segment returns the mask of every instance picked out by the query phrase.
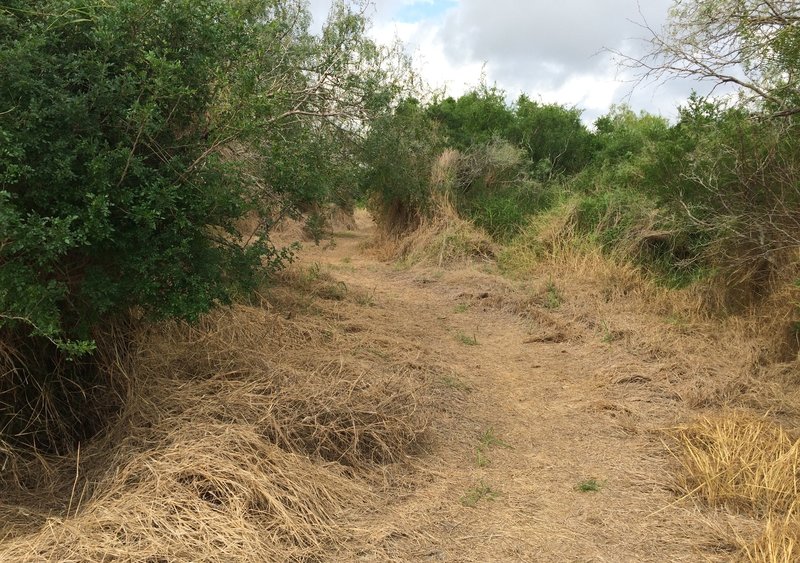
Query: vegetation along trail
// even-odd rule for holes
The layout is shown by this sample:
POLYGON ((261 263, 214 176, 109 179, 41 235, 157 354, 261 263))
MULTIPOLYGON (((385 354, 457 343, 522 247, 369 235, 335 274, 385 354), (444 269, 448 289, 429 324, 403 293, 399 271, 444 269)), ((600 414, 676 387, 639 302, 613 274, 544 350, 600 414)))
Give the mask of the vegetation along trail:
POLYGON ((455 561, 694 561, 710 537, 698 511, 676 501, 667 470, 669 459, 656 430, 672 425, 681 412, 675 399, 645 385, 653 367, 596 331, 565 320, 552 303, 538 319, 514 304, 522 291, 481 264, 445 269, 430 267, 406 268, 376 260, 365 247, 375 233, 367 214, 359 214, 357 230, 341 233, 332 244, 306 247, 301 254, 304 267, 329 271, 349 292, 368 296, 361 310, 343 310, 340 320, 354 333, 369 332, 373 340, 387 338, 406 344, 401 356, 417 370, 430 374, 435 384, 452 394, 438 407, 417 487, 393 501, 408 544, 397 548, 413 559, 455 561))
POLYGON ((622 29, 622 7, 593 22, 593 10, 580 10, 593 33, 552 11, 508 2, 472 28, 479 2, 331 0, 5 0, 0 3, 0 562, 226 563, 374 561, 741 561, 765 563, 800 562, 800 3, 796 0, 675 0, 659 2, 662 26, 639 12, 642 41, 557 46, 551 33, 532 33, 534 22, 565 38, 564 21, 588 42, 600 27, 622 29), (433 19, 403 28, 483 60, 483 52, 432 30, 454 26, 486 43, 484 23, 521 51, 514 63, 486 62, 478 82, 458 92, 425 82, 411 43, 382 42, 385 9, 433 19), (666 109, 594 105, 627 82, 641 88, 675 78, 707 84, 666 109), (561 102, 545 92, 505 90, 495 72, 523 75, 526 60, 537 85, 547 84, 539 70, 558 69, 561 102), (622 71, 594 93, 582 54, 599 53, 594 63, 622 71), (527 45, 534 39, 581 62, 571 71, 527 45))

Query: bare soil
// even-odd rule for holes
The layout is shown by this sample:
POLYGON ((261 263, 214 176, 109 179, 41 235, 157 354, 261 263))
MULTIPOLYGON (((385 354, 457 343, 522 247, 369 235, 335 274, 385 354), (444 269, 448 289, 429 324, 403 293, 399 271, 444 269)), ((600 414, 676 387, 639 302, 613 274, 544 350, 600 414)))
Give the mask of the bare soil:
POLYGON ((529 288, 546 281, 511 282, 498 275, 490 263, 444 269, 418 266, 409 268, 376 259, 368 249, 375 229, 368 215, 359 214, 357 229, 337 234, 332 244, 307 245, 301 253, 301 267, 328 270, 348 293, 359 295, 360 308, 342 307, 336 321, 368 345, 392 341, 393 359, 426 374, 442 392, 426 444, 406 485, 373 520, 363 523, 368 528, 394 530, 389 534, 377 534, 373 545, 341 556, 342 560, 489 561, 668 561, 731 560, 733 547, 725 538, 733 521, 679 497, 674 488, 674 462, 662 432, 686 417, 689 407, 664 381, 665 353, 647 353, 620 332, 590 321, 592 301, 564 309, 556 296, 531 299, 529 288))

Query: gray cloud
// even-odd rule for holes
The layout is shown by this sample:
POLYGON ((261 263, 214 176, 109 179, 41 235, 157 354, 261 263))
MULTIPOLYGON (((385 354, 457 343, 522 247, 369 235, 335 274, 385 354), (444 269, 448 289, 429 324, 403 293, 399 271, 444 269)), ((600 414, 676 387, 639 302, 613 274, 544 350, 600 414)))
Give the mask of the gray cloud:
MULTIPOLYGON (((644 39, 649 33, 640 25, 646 22, 652 29, 659 29, 665 21, 671 0, 459 0, 416 0, 453 3, 446 11, 430 10, 436 16, 425 19, 405 37, 410 42, 408 49, 420 61, 431 64, 426 75, 433 86, 447 82, 451 94, 458 95, 466 83, 473 85, 478 82, 480 65, 484 62, 487 80, 505 90, 511 99, 523 92, 535 99, 575 105, 586 109, 583 120, 590 122, 607 111, 611 103, 630 103, 631 107, 670 117, 675 117, 677 105, 685 101, 692 89, 706 94, 711 87, 689 80, 675 80, 660 84, 644 83, 635 86, 631 74, 619 70, 606 49, 617 50, 632 56, 641 55, 647 47, 644 39)), ((369 14, 384 36, 412 0, 373 0, 369 14)), ((327 15, 331 0, 309 0, 318 27, 327 15)))
MULTIPOLYGON (((440 38, 450 59, 455 63, 470 61, 487 61, 494 67, 498 79, 518 77, 520 73, 528 74, 534 82, 544 86, 557 87, 572 74, 580 73, 606 72, 608 57, 603 48, 620 49, 628 38, 644 35, 644 31, 629 20, 640 21, 641 17, 636 0, 558 0, 554 1, 484 0, 462 0, 458 9, 449 14, 440 32, 440 38)), ((647 12, 643 15, 652 26, 660 26, 671 0, 648 0, 647 12)))

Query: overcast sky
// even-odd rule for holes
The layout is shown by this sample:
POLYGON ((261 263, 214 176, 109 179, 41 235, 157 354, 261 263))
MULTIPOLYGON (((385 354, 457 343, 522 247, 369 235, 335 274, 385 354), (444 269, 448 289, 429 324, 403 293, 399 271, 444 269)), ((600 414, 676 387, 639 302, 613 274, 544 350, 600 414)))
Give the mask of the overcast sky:
MULTIPOLYGON (((677 105, 687 98, 693 87, 702 92, 708 88, 686 80, 669 82, 663 85, 645 84, 632 89, 630 77, 623 76, 605 49, 618 50, 630 54, 641 52, 646 31, 638 25, 644 20, 656 30, 664 23, 671 0, 509 0, 373 0, 369 13, 373 22, 370 34, 378 42, 390 42, 396 37, 402 40, 428 84, 435 88, 445 88, 448 94, 457 96, 478 83, 483 69, 490 85, 494 84, 506 91, 512 99, 523 93, 535 100, 573 105, 585 110, 584 120, 590 123, 616 103, 627 102, 634 108, 674 118, 677 105)), ((328 13, 331 0, 309 0, 316 24, 321 25, 328 13)))

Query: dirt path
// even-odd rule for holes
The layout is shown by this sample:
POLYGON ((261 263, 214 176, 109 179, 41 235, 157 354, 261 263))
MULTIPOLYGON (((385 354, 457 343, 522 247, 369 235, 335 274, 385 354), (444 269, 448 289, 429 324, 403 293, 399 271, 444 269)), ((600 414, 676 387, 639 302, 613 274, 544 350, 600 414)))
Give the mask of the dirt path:
POLYGON ((363 314, 347 320, 354 334, 367 331, 373 339, 384 336, 405 344, 404 356, 411 367, 429 374, 455 398, 438 405, 440 416, 434 421, 431 440, 416 482, 381 515, 395 531, 390 542, 363 554, 363 560, 478 561, 668 561, 728 560, 717 541, 709 532, 700 510, 686 503, 676 503, 676 494, 670 490, 669 459, 657 430, 673 424, 682 409, 675 399, 645 384, 650 367, 621 346, 610 343, 590 328, 561 334, 557 315, 543 308, 536 319, 524 318, 503 306, 503 298, 516 291, 506 281, 477 267, 458 270, 427 268, 403 269, 374 259, 362 248, 372 235, 371 224, 362 216, 358 230, 336 238, 334 247, 306 247, 301 256, 306 266, 315 262, 364 298, 363 314))

